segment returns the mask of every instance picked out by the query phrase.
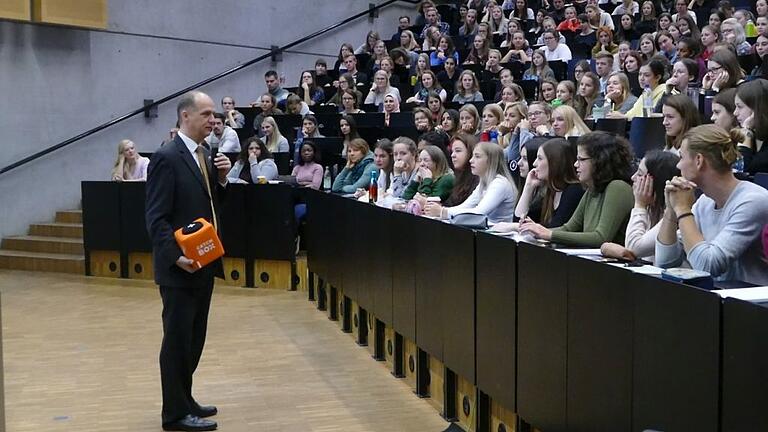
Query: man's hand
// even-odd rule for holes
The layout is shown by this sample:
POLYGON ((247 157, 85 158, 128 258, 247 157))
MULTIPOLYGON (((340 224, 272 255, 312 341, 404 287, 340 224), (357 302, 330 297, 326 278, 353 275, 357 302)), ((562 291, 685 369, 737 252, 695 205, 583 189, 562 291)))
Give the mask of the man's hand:
POLYGON ((198 269, 197 262, 186 257, 182 255, 176 260, 176 265, 184 270, 189 273, 195 273, 198 269))
POLYGON ((219 153, 213 162, 218 171, 218 177, 220 183, 225 183, 227 178, 227 174, 228 174, 231 168, 231 163, 229 159, 225 154, 219 153))

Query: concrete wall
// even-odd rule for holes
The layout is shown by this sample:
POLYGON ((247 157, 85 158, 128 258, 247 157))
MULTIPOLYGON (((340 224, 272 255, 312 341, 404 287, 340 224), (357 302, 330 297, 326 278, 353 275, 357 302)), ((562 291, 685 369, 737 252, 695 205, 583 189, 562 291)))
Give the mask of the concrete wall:
MULTIPOLYGON (((270 45, 284 45, 367 9, 369 1, 349 0, 306 1, 302 0, 265 1, 133 0, 109 2, 109 26, 107 32, 0 21, 0 92, 3 102, 0 106, 0 168, 140 107, 144 99, 157 99, 268 52, 270 45)), ((29 223, 52 220, 55 210, 79 207, 81 180, 107 180, 116 155, 116 144, 123 138, 133 139, 140 151, 153 151, 175 122, 175 101, 162 105, 157 119, 133 118, 0 177, 0 236, 23 234, 29 223)), ((341 43, 363 44, 367 30, 377 30, 387 38, 396 30, 398 15, 416 15, 414 6, 405 2, 386 7, 373 22, 363 18, 283 54, 283 61, 275 65, 267 60, 201 89, 218 101, 223 95, 232 95, 240 105, 256 99, 264 90, 263 73, 273 68, 286 76, 286 86, 297 86, 300 71, 313 67, 316 57, 324 57, 332 65, 341 43)))

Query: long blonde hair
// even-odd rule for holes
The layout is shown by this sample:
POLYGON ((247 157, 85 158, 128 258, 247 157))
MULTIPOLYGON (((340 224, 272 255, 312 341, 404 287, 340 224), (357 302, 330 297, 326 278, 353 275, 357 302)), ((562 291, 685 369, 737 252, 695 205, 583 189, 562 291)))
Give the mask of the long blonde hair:
POLYGON ((136 163, 136 160, 125 160, 124 152, 129 145, 133 145, 135 149, 135 145, 131 140, 125 139, 119 142, 117 152, 117 157, 112 170, 112 179, 114 179, 118 176, 124 180, 129 180, 136 163))
POLYGON ((489 142, 481 142, 476 145, 474 150, 482 151, 488 159, 487 164, 488 167, 486 173, 479 177, 479 183, 478 187, 483 191, 487 189, 491 182, 499 175, 503 176, 511 184, 516 196, 518 192, 514 181, 506 165, 503 149, 499 145, 489 142))
POLYGON ((566 105, 561 105, 553 109, 552 116, 553 117, 558 114, 562 114, 565 120, 567 127, 565 137, 574 136, 580 136, 591 132, 573 107, 566 105))
POLYGON ((273 154, 278 152, 279 148, 279 142, 283 137, 273 117, 269 116, 263 119, 262 123, 268 123, 273 128, 273 132, 269 140, 265 142, 267 149, 273 154))

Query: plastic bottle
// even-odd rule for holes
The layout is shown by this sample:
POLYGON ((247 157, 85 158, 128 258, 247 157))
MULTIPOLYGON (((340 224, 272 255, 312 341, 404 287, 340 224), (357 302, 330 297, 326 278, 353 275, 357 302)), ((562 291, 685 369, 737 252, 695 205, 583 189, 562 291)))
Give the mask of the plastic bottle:
POLYGON ((369 186, 368 191, 368 195, 369 203, 376 203, 378 196, 378 170, 372 170, 371 173, 369 186))
POLYGON ((326 166, 323 178, 323 190, 330 190, 331 188, 331 174, 330 169, 326 166))
POLYGON ((649 86, 646 86, 643 92, 643 117, 650 117, 653 112, 654 107, 653 106, 653 99, 652 92, 649 86))
POLYGON ((490 130, 489 134, 489 138, 490 142, 498 145, 498 132, 495 130, 490 130))
POLYGON ((752 37, 756 37, 758 36, 758 32, 756 27, 754 23, 750 20, 745 25, 745 31, 746 37, 750 38, 752 37))

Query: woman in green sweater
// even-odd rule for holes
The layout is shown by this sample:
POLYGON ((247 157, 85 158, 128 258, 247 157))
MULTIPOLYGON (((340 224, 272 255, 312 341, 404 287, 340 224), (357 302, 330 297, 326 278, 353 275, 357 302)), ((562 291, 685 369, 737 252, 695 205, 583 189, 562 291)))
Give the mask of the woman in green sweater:
POLYGON ((575 165, 579 181, 587 190, 569 221, 560 227, 549 229, 527 220, 520 225, 520 232, 527 232, 538 238, 569 246, 597 248, 604 242, 624 243, 624 235, 629 215, 634 203, 633 193, 630 183, 632 153, 627 140, 605 132, 592 132, 581 137, 578 142, 578 151, 575 165))
POLYGON ((454 177, 449 167, 445 154, 439 147, 432 145, 427 145, 421 151, 419 155, 419 167, 413 179, 403 193, 402 198, 407 200, 415 198, 421 202, 423 208, 427 197, 438 197, 443 201, 449 197, 452 191, 454 183, 454 177))

